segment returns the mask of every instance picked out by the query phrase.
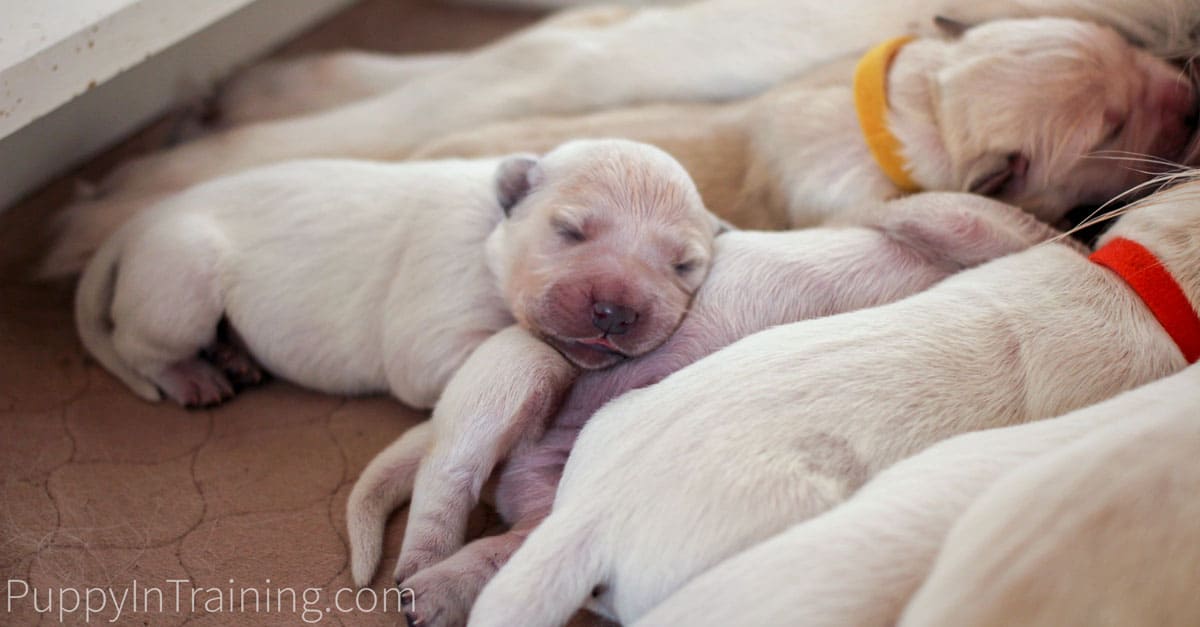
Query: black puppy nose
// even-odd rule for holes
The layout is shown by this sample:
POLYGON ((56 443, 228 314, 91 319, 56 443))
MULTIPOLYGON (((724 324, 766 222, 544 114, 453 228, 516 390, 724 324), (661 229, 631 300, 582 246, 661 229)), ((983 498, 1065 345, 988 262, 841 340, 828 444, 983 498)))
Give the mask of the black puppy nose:
POLYGON ((595 327, 607 334, 616 335, 624 334, 631 328, 638 318, 638 313, 633 309, 607 302, 598 302, 593 305, 593 313, 592 320, 595 327))

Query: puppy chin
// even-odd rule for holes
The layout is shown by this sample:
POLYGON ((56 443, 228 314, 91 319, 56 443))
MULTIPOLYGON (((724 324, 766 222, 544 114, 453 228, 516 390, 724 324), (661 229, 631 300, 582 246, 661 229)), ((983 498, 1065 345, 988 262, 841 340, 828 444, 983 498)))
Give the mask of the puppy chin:
POLYGON ((629 358, 626 354, 599 344, 591 344, 584 341, 551 337, 545 340, 561 353, 570 361, 581 368, 587 370, 598 370, 610 367, 629 358))

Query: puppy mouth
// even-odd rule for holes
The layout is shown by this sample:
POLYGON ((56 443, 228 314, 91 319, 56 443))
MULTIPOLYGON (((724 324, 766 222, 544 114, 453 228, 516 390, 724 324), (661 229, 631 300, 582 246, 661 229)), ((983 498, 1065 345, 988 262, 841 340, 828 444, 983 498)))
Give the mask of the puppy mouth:
POLYGON ((628 359, 630 355, 619 348, 608 338, 604 336, 589 338, 571 338, 552 336, 546 336, 546 340, 569 360, 582 368, 589 370, 606 368, 628 359))
POLYGON ((603 353, 618 356, 622 358, 630 357, 620 349, 605 335, 595 338, 575 339, 574 343, 583 347, 603 353))

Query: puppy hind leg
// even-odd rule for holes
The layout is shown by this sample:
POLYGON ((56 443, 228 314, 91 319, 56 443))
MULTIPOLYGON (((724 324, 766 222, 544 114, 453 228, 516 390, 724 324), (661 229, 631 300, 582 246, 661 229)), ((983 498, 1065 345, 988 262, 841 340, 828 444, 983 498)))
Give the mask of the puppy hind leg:
POLYGON ((354 582, 359 587, 368 586, 381 557, 384 528, 388 515, 401 503, 411 496, 416 474, 421 460, 430 448, 434 435, 431 423, 425 422, 411 428, 374 458, 363 471, 352 490, 347 507, 347 527, 351 553, 351 569, 354 582))
POLYGON ((205 407, 217 404, 233 396, 234 387, 221 371, 206 361, 197 357, 176 362, 165 368, 154 380, 167 396, 186 407, 205 407))
POLYGON ((234 389, 224 374, 200 358, 201 351, 213 342, 224 308, 218 276, 218 243, 212 239, 211 225, 203 221, 183 220, 147 230, 121 261, 111 310, 113 347, 118 357, 184 407, 210 405, 231 397, 234 389))

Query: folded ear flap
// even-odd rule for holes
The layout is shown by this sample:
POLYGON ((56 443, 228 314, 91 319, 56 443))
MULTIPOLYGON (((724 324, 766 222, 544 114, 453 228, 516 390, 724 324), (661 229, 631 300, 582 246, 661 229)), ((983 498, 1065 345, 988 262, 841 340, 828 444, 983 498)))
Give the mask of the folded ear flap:
POLYGON ((497 197, 499 203, 505 214, 510 216, 512 208, 522 200, 536 187, 541 178, 539 159, 536 155, 525 153, 518 153, 504 158, 499 165, 495 176, 497 197))
POLYGON ((1010 153, 1001 155, 990 155, 981 158, 971 165, 967 174, 967 191, 973 193, 991 197, 998 197, 1020 185, 1023 181, 1028 169, 1028 159, 1020 153, 1010 153))
POLYGON ((934 17, 934 25, 944 34, 951 38, 960 38, 972 25, 947 16, 938 15, 934 17))

